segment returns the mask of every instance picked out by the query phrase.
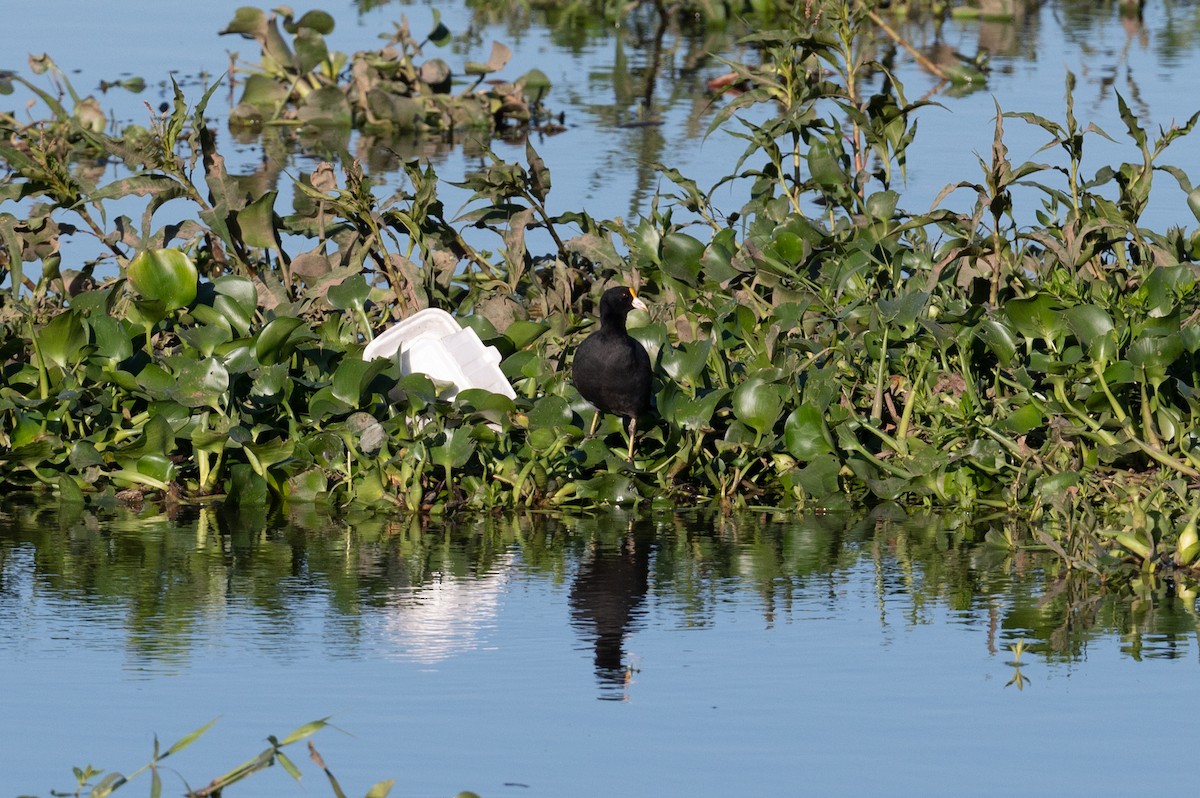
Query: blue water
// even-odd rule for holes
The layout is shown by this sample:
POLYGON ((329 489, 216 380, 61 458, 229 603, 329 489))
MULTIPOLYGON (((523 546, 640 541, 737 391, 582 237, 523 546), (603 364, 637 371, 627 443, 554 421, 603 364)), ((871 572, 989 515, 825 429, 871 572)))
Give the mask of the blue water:
MULTIPOLYGON (((968 56, 991 50, 991 76, 983 89, 957 97, 901 51, 896 68, 910 101, 925 97, 943 105, 918 111, 919 132, 909 154, 906 180, 897 180, 903 209, 924 213, 949 183, 983 178, 977 158, 990 159, 996 103, 1005 111, 1025 111, 1063 122, 1066 71, 1077 74, 1076 113, 1084 127, 1093 122, 1117 141, 1088 136, 1084 173, 1089 176, 1103 166, 1141 159, 1118 114, 1115 93, 1123 95, 1152 138, 1173 123, 1182 124, 1200 108, 1191 77, 1200 69, 1195 2, 1148 0, 1143 24, 1118 19, 1115 4, 1047 2, 1018 24, 951 22, 941 28, 941 43, 968 56)), ((746 144, 722 132, 703 137, 719 105, 703 94, 703 81, 727 71, 717 60, 695 58, 700 46, 670 35, 655 96, 657 127, 626 127, 640 118, 640 72, 649 56, 612 36, 587 38, 570 50, 539 26, 517 34, 500 25, 473 26, 470 12, 459 3, 389 3, 360 14, 348 0, 319 4, 338 21, 330 46, 346 52, 376 48, 404 14, 418 37, 431 28, 435 5, 455 35, 472 35, 447 49, 427 48, 427 57, 440 56, 457 68, 466 60, 486 61, 493 39, 511 45, 515 55, 500 76, 513 79, 537 66, 553 81, 548 106, 565 114, 567 133, 537 137, 533 142, 553 173, 550 212, 586 210, 595 218, 628 218, 648 211, 655 191, 675 191, 649 164, 656 160, 677 168, 705 189, 732 172, 746 144), (619 57, 627 60, 628 72, 614 69, 619 57)), ((118 5, 57 1, 36 4, 20 0, 0 30, 0 67, 31 77, 23 54, 49 52, 83 93, 96 92, 100 82, 138 74, 150 85, 141 96, 113 90, 100 99, 112 119, 146 124, 150 115, 144 106, 172 99, 167 75, 173 73, 194 103, 203 85, 227 72, 231 51, 250 64, 258 55, 253 41, 218 34, 245 0, 221 0, 188 6, 133 0, 118 5), (95 46, 108 41, 130 42, 128 47, 95 46)), ((1197 224, 1173 178, 1158 173, 1155 196, 1143 222, 1154 230, 1197 224)), ((1028 160, 1064 165, 1057 151, 1038 152, 1050 136, 1018 120, 1005 121, 1006 139, 1014 165, 1028 160)), ((230 101, 224 88, 215 95, 209 110, 218 118, 219 144, 233 172, 251 172, 263 156, 257 145, 232 143, 221 121, 230 101)), ((426 149, 445 181, 456 181, 485 162, 458 149, 426 149)), ((1192 136, 1171 147, 1160 162, 1175 165, 1200 183, 1200 150, 1192 136)), ((899 28, 920 49, 934 45, 934 32, 929 26, 899 28)), ((721 189, 713 198, 724 213, 740 210, 745 194, 721 189)), ((492 145, 502 158, 524 161, 524 143, 492 145)), ((1038 196, 1030 192, 1017 211, 1024 224, 1032 224, 1038 196)), ((320 155, 297 154, 288 171, 311 171, 320 155)), ((944 204, 961 210, 974 202, 973 192, 961 189, 944 204)), ((456 212, 467 196, 444 185, 447 211, 456 212)), ((753 62, 754 53, 724 42, 725 56, 753 62)), ((402 185, 400 174, 384 174, 385 185, 402 185)), ((21 103, 0 96, 0 107, 19 108, 21 103)), ((1051 174, 1038 179, 1058 186, 1051 174)))
MULTIPOLYGON (((215 717, 216 727, 168 763, 197 788, 309 720, 332 718, 312 740, 348 795, 362 795, 376 780, 397 779, 396 796, 449 796, 468 788, 484 796, 739 795, 1132 795, 1191 783, 1197 665, 1195 602, 1160 596, 1155 611, 1122 630, 1082 621, 1089 606, 1136 607, 1136 603, 1092 593, 1055 620, 1058 583, 1031 557, 1008 560, 991 550, 955 543, 942 564, 917 532, 814 532, 813 522, 774 523, 666 515, 517 525, 518 537, 491 555, 481 555, 476 531, 432 529, 402 554, 403 531, 360 541, 352 528, 320 534, 291 527, 241 539, 196 521, 120 523, 101 520, 94 535, 73 528, 64 574, 49 569, 64 533, 38 531, 0 517, 0 796, 71 788, 70 766, 88 764, 130 772, 148 760, 155 733, 165 746, 215 717), (1031 646, 1021 657, 1022 690, 1015 682, 1011 645, 1020 638, 1031 646), (1042 613, 1063 639, 1020 623, 1042 613), (609 523, 638 528, 635 540, 603 529, 609 523), (557 540, 552 566, 539 540, 557 540), (290 577, 272 577, 290 559, 290 577), (360 586, 347 593, 346 573, 360 586)), ((236 796, 327 795, 322 775, 297 745, 290 755, 305 773, 301 789, 277 766, 227 791, 236 796)), ((182 781, 166 774, 167 795, 182 792, 182 781)), ((123 792, 146 795, 147 782, 123 792)))
MULTIPOLYGON (((147 531, 143 523, 101 521, 94 528, 0 529, 0 795, 72 789, 71 766, 87 764, 130 772, 148 761, 155 733, 164 746, 216 717, 216 727, 168 763, 197 787, 262 750, 265 739, 327 715, 340 730, 320 731, 313 741, 350 796, 392 777, 396 796, 448 796, 467 788, 486 796, 740 795, 1134 795, 1184 789, 1193 782, 1198 646, 1195 602, 1161 593, 1139 601, 1086 593, 1065 608, 1049 567, 965 547, 945 555, 972 560, 954 571, 928 552, 915 564, 891 537, 852 536, 829 553, 797 527, 786 538, 798 547, 764 563, 760 535, 733 536, 695 519, 692 537, 660 529, 633 574, 610 574, 620 590, 588 592, 591 526, 564 523, 565 552, 548 567, 529 529, 485 559, 459 536, 389 554, 403 530, 361 541, 361 529, 339 527, 301 545, 305 530, 238 537, 188 521, 147 531), (598 657, 599 616, 621 618, 615 667, 610 630, 598 657), (1009 645, 1027 638, 1018 690, 1009 645)), ((1091 5, 1047 3, 1021 28, 1015 52, 995 56, 987 89, 922 111, 901 205, 923 212, 949 180, 980 179, 976 157, 990 152, 995 104, 1062 120, 1064 72, 1079 74, 1075 112, 1125 142, 1113 95, 1120 90, 1153 132, 1200 109, 1194 90, 1196 4, 1150 0, 1143 29, 1122 26, 1108 6, 1080 21, 1063 10, 1091 5)), ((537 64, 556 84, 550 99, 567 113, 569 131, 534 142, 554 173, 553 211, 585 208, 595 217, 629 216, 648 207, 647 151, 707 185, 730 171, 742 145, 697 135, 708 123, 691 98, 665 102, 657 129, 617 127, 637 110, 612 87, 615 41, 599 39, 568 53, 537 29, 516 40, 491 29, 447 60, 484 59, 493 37, 514 45, 513 75, 537 64)), ((132 71, 151 83, 144 95, 107 94, 104 106, 123 121, 142 121, 169 93, 161 81, 173 69, 194 101, 202 74, 224 73, 230 48, 250 57, 251 42, 216 35, 241 3, 168 4, 131 0, 117 5, 74 2, 12 3, 0 28, 0 66, 30 76, 21 53, 49 51, 84 91, 132 71)), ((346 51, 370 48, 403 12, 420 31, 432 20, 429 6, 390 6, 359 16, 341 1, 323 6, 339 20, 332 44, 346 51)), ((299 789, 278 766, 228 790, 231 797, 331 794, 301 747, 288 749, 306 775, 299 789)), ((1159 173, 1147 226, 1196 225, 1171 177, 1159 173)), ((1012 119, 1005 126, 1011 158, 1062 162, 1056 153, 1037 153, 1047 135, 1012 119)), ((1165 158, 1200 182, 1200 150, 1193 137, 1177 143, 1165 158)), ((1092 138, 1087 169, 1138 157, 1134 150, 1092 138)), ((956 22, 943 35, 956 50, 975 52, 986 29, 956 22)), ((456 150, 435 155, 443 178, 456 180, 479 162, 456 150)), ((262 158, 256 144, 232 145, 220 130, 232 168, 249 171, 262 158)), ((912 100, 933 89, 934 80, 903 59, 898 69, 912 100)), ((466 27, 465 11, 441 5, 453 30, 466 27)), ((182 793, 180 778, 165 772, 166 794, 182 793)), ((523 158, 523 148, 497 143, 502 157, 523 158)), ((146 777, 117 794, 147 794, 146 777)), ((314 157, 300 154, 288 168, 309 169, 314 157)), ((965 190, 948 201, 959 207, 974 200, 965 190)))

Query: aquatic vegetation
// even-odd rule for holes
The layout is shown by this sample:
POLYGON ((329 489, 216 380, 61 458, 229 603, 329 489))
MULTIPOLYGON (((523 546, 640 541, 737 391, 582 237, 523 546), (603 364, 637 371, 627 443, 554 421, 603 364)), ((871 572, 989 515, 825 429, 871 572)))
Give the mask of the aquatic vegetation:
POLYGON ((269 13, 253 7, 242 7, 222 33, 254 40, 262 50, 258 66, 237 68, 249 72, 240 100, 229 116, 234 126, 254 128, 267 124, 288 124, 321 127, 359 128, 390 133, 434 130, 452 132, 466 127, 490 130, 548 122, 542 100, 552 87, 544 73, 535 69, 511 82, 483 80, 503 69, 512 55, 508 47, 495 41, 488 62, 466 62, 461 72, 472 81, 462 92, 454 93, 455 75, 449 64, 440 58, 421 59, 426 45, 443 46, 451 40, 451 32, 435 17, 435 28, 419 42, 405 21, 397 25, 381 50, 359 51, 350 56, 329 49, 323 37, 334 29, 334 18, 322 11, 309 11, 297 19, 286 6, 269 13), (289 45, 279 25, 293 38, 289 45))
MULTIPOLYGON (((257 755, 227 772, 212 779, 207 785, 192 787, 182 776, 187 798, 204 798, 222 795, 225 789, 277 764, 297 782, 301 781, 301 770, 282 749, 307 739, 328 725, 328 718, 304 724, 281 739, 272 735, 268 737, 269 747, 257 755)), ((54 795, 87 795, 91 798, 106 798, 145 773, 150 773, 150 795, 161 795, 163 786, 162 762, 172 755, 184 750, 212 728, 216 721, 212 721, 178 740, 164 751, 160 751, 156 737, 152 758, 150 762, 127 776, 117 771, 104 772, 89 765, 72 769, 76 783, 74 792, 53 792, 54 795)), ((309 757, 325 775, 329 782, 332 795, 343 798, 346 794, 310 740, 308 744, 309 757)), ((366 794, 367 798, 386 798, 395 782, 390 780, 373 785, 366 794)))
MULTIPOLYGON (((110 133, 72 89, 73 107, 21 77, 40 97, 48 118, 29 126, 1 117, 0 248, 3 383, 0 387, 0 480, 7 488, 50 489, 72 504, 112 494, 258 506, 281 502, 380 506, 421 513, 653 502, 831 510, 890 502, 994 513, 993 543, 1051 548, 1074 568, 1150 582, 1198 563, 1192 494, 1200 469, 1197 441, 1197 232, 1148 230, 1140 224, 1156 176, 1169 176, 1200 210, 1190 178, 1161 159, 1198 118, 1151 136, 1120 98, 1131 160, 1083 175, 1083 148, 1099 131, 1078 122, 1069 101, 1062 121, 996 109, 994 144, 978 175, 946 188, 975 198, 968 210, 906 211, 896 188, 924 101, 909 101, 869 35, 872 5, 814 1, 775 17, 781 28, 750 35, 762 63, 731 65, 738 88, 715 119, 710 135, 734 134, 747 147, 727 181, 748 187, 737 211, 714 207, 711 192, 665 164, 656 167, 673 185, 645 217, 625 222, 546 210, 552 173, 529 143, 524 164, 495 158, 462 184, 473 196, 461 218, 447 219, 431 165, 407 163, 408 189, 380 198, 357 162, 327 163, 300 177, 290 213, 276 208, 277 192, 229 174, 204 116, 216 84, 190 104, 181 89, 151 129, 110 133), (568 379, 571 357, 609 284, 636 284, 652 306, 649 324, 631 329, 655 366, 658 424, 639 425, 637 456, 628 463, 620 423, 610 416, 594 438, 583 434, 591 413, 568 379), (500 351, 517 400, 468 389, 449 402, 430 378, 360 356, 366 341, 387 323, 428 305, 448 310, 500 351), (1035 125, 1050 135, 1060 163, 1012 163, 1003 130, 1014 121, 1035 125), (59 236, 90 229, 102 251, 88 263, 62 263, 59 236), (129 174, 104 184, 85 165, 95 157, 121 161, 129 174), (105 204, 131 196, 146 201, 141 221, 107 214, 105 204), (737 112, 755 104, 774 109, 766 122, 751 123, 737 112), (498 242, 493 252, 468 243, 467 227, 498 242), (526 233, 545 231, 551 250, 531 252, 526 233)), ((320 38, 333 21, 317 13, 281 17, 290 47, 272 17, 244 8, 227 30, 260 42, 264 61, 243 98, 267 124, 293 114, 298 124, 372 125, 416 118, 431 132, 460 124, 431 110, 440 102, 409 33, 398 31, 390 54, 331 55, 320 38)), ((488 94, 493 122, 504 102, 488 94)))

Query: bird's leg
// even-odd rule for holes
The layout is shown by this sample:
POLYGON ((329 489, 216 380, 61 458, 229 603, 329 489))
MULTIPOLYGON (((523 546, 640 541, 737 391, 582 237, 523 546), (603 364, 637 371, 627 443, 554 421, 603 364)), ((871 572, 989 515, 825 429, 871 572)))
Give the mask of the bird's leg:
POLYGON ((629 440, 629 445, 627 458, 630 463, 633 463, 633 459, 637 422, 637 417, 631 417, 628 430, 629 440))
POLYGON ((598 425, 599 419, 602 413, 598 408, 595 413, 588 433, 586 439, 592 438, 598 425))

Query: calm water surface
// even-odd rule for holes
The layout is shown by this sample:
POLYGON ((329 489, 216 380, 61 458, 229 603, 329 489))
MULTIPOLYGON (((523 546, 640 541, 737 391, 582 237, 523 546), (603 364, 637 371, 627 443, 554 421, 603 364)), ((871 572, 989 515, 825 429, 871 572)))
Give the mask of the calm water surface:
MULTIPOLYGON (((442 57, 458 69, 467 60, 486 61, 493 39, 511 46, 514 57, 501 76, 512 80, 537 66, 551 78, 550 109, 565 114, 568 131, 533 142, 553 173, 550 212, 585 210, 598 219, 646 214, 655 193, 675 190, 651 165, 657 161, 676 168, 705 188, 733 172, 745 144, 724 132, 703 136, 719 104, 705 92, 705 81, 728 70, 708 52, 755 63, 757 55, 735 43, 737 32, 668 33, 655 48, 652 31, 635 26, 578 28, 513 22, 474 13, 459 0, 369 4, 333 0, 319 5, 338 21, 329 44, 345 53, 376 48, 404 14, 418 37, 431 28, 435 7, 458 39, 448 49, 427 48, 426 57, 442 57), (658 64, 655 81, 646 80, 651 64, 658 64)), ((969 21, 899 26, 903 35, 924 52, 990 53, 991 74, 984 88, 964 94, 938 82, 901 49, 894 64, 909 99, 928 98, 943 105, 918 111, 919 132, 909 154, 901 206, 915 213, 927 211, 947 184, 983 177, 977 157, 990 157, 995 110, 1030 112, 1063 122, 1066 71, 1077 74, 1076 113, 1083 127, 1094 122, 1117 141, 1089 135, 1085 149, 1084 174, 1121 161, 1141 161, 1117 111, 1116 93, 1121 93, 1151 136, 1200 110, 1193 79, 1200 67, 1200 4, 1192 0, 1147 0, 1143 21, 1121 19, 1116 1, 1051 0, 1010 24, 969 21)), ((149 84, 140 96, 114 89, 101 100, 111 119, 147 124, 147 107, 172 98, 168 75, 175 74, 193 103, 206 83, 228 71, 231 53, 250 65, 259 57, 253 41, 218 34, 245 0, 219 0, 187 6, 155 0, 124 0, 118 6, 61 0, 38 3, 21 0, 6 8, 6 25, 0 25, 0 66, 30 77, 25 54, 49 52, 84 93, 98 92, 99 82, 138 74, 149 84)), ((381 147, 355 137, 344 145, 390 187, 400 186, 399 157, 431 159, 444 181, 456 181, 485 163, 478 151, 424 142, 387 142, 381 147)), ((224 129, 224 115, 239 92, 218 92, 208 107, 221 128, 219 145, 233 173, 249 174, 262 168, 264 148, 256 141, 234 141, 224 129)), ((1160 173, 1145 223, 1156 230, 1197 224, 1174 180, 1160 173)), ((1049 135, 1016 119, 1005 121, 1006 138, 1014 164, 1029 160, 1064 165, 1057 151, 1039 152, 1049 135)), ((1162 158, 1200 182, 1200 148, 1192 137, 1174 145, 1162 158)), ((311 170, 327 153, 299 148, 283 165, 288 174, 311 170)), ((745 193, 722 189, 713 198, 726 213, 739 210, 745 193)), ((524 161, 524 142, 492 144, 502 158, 524 161)), ((467 196, 443 184, 446 210, 456 212, 467 196)), ((1032 224, 1038 195, 1031 192, 1016 212, 1032 224)), ((961 190, 945 202, 951 207, 969 207, 975 197, 961 190)), ((25 95, 0 99, 0 107, 19 109, 25 95)), ((285 208, 291 180, 279 178, 285 208)))
MULTIPOLYGON (((171 762, 196 787, 262 750, 264 738, 329 715, 340 729, 318 733, 314 742, 351 796, 392 777, 399 796, 448 796, 467 788, 486 796, 740 795, 1134 795, 1191 784, 1199 705, 1196 602, 1163 591, 1138 599, 1105 594, 1056 572, 1054 563, 977 546, 974 532, 939 525, 621 515, 421 528, 370 518, 229 519, 212 512, 66 514, 9 503, 0 518, 0 796, 71 789, 73 764, 132 771, 149 759, 155 733, 165 745, 216 717, 217 727, 171 762), (1009 647, 1022 638, 1029 644, 1018 671, 1009 647)), ((1149 0, 1144 25, 1120 22, 1113 3, 1050 2, 1016 25, 953 24, 941 30, 942 42, 966 53, 990 49, 994 71, 986 89, 923 111, 901 204, 922 212, 947 182, 979 177, 976 154, 990 151, 995 103, 1061 120, 1065 70, 1079 74, 1076 113, 1125 142, 1113 95, 1120 90, 1151 132, 1196 112, 1198 3, 1149 0)), ((568 132, 534 142, 554 172, 553 211, 585 209, 598 219, 644 212, 660 182, 649 162, 662 160, 707 186, 732 171, 741 144, 702 135, 713 110, 698 89, 721 65, 692 59, 699 42, 678 42, 654 98, 662 125, 632 128, 645 101, 629 84, 649 55, 616 36, 587 35, 570 45, 538 26, 520 32, 489 23, 444 58, 484 60, 493 37, 514 47, 513 76, 538 65, 556 85, 550 100, 567 113, 568 132)), ((0 31, 1 66, 28 74, 23 53, 49 51, 85 92, 130 72, 147 78, 144 95, 108 94, 103 102, 114 118, 141 122, 169 92, 159 83, 174 69, 194 101, 202 74, 224 73, 231 49, 252 57, 250 42, 216 35, 242 3, 51 2, 10 4, 0 31)), ((433 19, 429 5, 386 5, 362 15, 340 0, 322 5, 339 21, 331 43, 344 51, 372 48, 402 12, 422 31, 433 19)), ((307 786, 297 789, 278 767, 228 791, 232 796, 328 795, 320 775, 296 748, 307 786)), ((1172 180, 1161 174, 1147 225, 1196 224, 1172 180)), ((1013 160, 1054 160, 1042 133, 1011 119, 1005 124, 1013 160)), ((441 176, 455 181, 480 161, 460 149, 431 150, 441 176)), ((233 143, 221 132, 232 167, 250 173, 263 163, 259 143, 233 143)), ((1200 182, 1200 148, 1192 138, 1174 145, 1166 157, 1200 182)), ((936 90, 935 82, 902 57, 897 67, 911 99, 936 90)), ((1089 144, 1089 170, 1137 155, 1097 138, 1089 144)), ((438 4, 455 33, 469 29, 471 16, 460 4, 438 4)), ((287 162, 290 171, 310 169, 321 154, 301 150, 287 162)), ((523 158, 523 146, 495 144, 503 158, 523 158)), ((20 108, 21 97, 0 97, 3 108, 20 108)), ((167 794, 183 791, 168 775, 167 794)))
MULTIPOLYGON (((71 786, 70 766, 87 764, 130 772, 148 759, 155 733, 165 745, 215 717, 218 725, 173 764, 196 787, 260 751, 265 739, 327 715, 341 729, 319 732, 314 742, 350 796, 391 777, 400 796, 448 796, 467 788, 486 796, 739 795, 1143 795, 1149 768, 1157 785, 1184 785, 1191 777, 1196 727, 1197 627, 1195 602, 1161 592, 1138 601, 1095 591, 1044 561, 971 543, 977 533, 932 521, 896 523, 672 514, 481 522, 447 528, 365 518, 335 522, 314 514, 277 522, 192 511, 171 518, 157 511, 83 514, 16 506, 0 513, 0 795, 44 794, 71 786), (1029 644, 1017 669, 1009 646, 1021 638, 1029 644)), ((276 767, 228 791, 241 797, 329 793, 300 749, 292 752, 306 774, 303 792, 276 767)))

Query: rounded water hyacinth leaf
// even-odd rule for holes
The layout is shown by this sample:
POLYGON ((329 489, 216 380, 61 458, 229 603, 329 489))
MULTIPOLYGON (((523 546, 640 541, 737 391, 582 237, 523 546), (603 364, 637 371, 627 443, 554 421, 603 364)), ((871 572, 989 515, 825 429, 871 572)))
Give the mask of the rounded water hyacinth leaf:
POLYGON ((1070 308, 1066 313, 1067 321, 1073 333, 1093 360, 1107 363, 1115 357, 1117 345, 1114 321, 1107 311, 1097 305, 1081 305, 1070 308))
POLYGON ((171 398, 188 408, 210 407, 219 412, 221 407, 221 400, 229 389, 229 375, 223 364, 214 358, 192 361, 185 361, 176 368, 174 374, 175 382, 170 393, 171 398))
POLYGON ((252 74, 246 78, 239 103, 256 109, 261 113, 268 113, 272 112, 286 101, 288 94, 287 87, 265 75, 257 74, 252 74))
POLYGON ((389 360, 381 358, 366 362, 356 358, 344 358, 334 373, 331 386, 335 398, 351 407, 359 407, 369 395, 368 388, 370 384, 380 373, 391 365, 389 360))
POLYGON ((781 411, 783 402, 781 386, 768 382, 758 375, 753 375, 746 380, 734 390, 732 398, 733 409, 737 418, 760 435, 772 429, 781 411))
POLYGON ((597 504, 608 505, 623 505, 637 502, 641 497, 634 481, 626 474, 610 472, 579 483, 577 487, 579 496, 593 501, 597 504))
POLYGON ((295 36, 295 53, 297 65, 301 72, 309 72, 329 59, 329 52, 324 38, 319 32, 306 28, 301 28, 295 36))
POLYGON ((691 383, 696 381, 703 371, 706 364, 712 348, 712 341, 708 339, 699 341, 682 343, 677 347, 667 345, 661 349, 661 364, 663 369, 672 380, 682 383, 691 383))
POLYGON ((311 125, 338 127, 350 127, 353 121, 353 115, 345 92, 336 86, 325 86, 308 94, 297 110, 297 117, 303 123, 311 125))
POLYGON ((348 310, 361 311, 370 293, 370 288, 362 274, 356 274, 337 285, 330 287, 327 293, 327 299, 334 308, 341 310, 348 310))
POLYGON ((431 462, 444 469, 460 469, 469 461, 475 450, 476 443, 471 436, 471 429, 466 427, 453 427, 444 432, 444 441, 431 447, 429 451, 431 462))
POLYGON ((1004 311, 1017 330, 1028 339, 1039 338, 1047 341, 1055 338, 1065 330, 1065 318, 1056 306, 1054 300, 1048 294, 1039 294, 1034 297, 1010 300, 1004 306, 1004 311))
POLYGON ((530 430, 551 430, 556 431, 569 425, 572 421, 573 415, 565 398, 555 395, 547 395, 537 401, 527 415, 530 430))
POLYGON ((301 472, 289 478, 284 485, 284 494, 290 501, 310 503, 315 501, 328 491, 328 480, 323 470, 315 467, 301 472))
POLYGON ((130 284, 144 299, 162 302, 166 312, 189 306, 196 299, 198 280, 197 269, 187 255, 175 249, 156 249, 142 252, 130 263, 127 274, 130 284))
POLYGON ((1156 386, 1162 383, 1166 378, 1168 368, 1183 355, 1184 348, 1182 338, 1177 333, 1168 336, 1156 337, 1143 336, 1131 344, 1128 351, 1128 359, 1132 364, 1136 373, 1140 372, 1146 382, 1156 386))
POLYGON ((827 428, 821 411, 814 405, 806 403, 794 409, 785 422, 784 431, 785 444, 789 453, 798 460, 810 462, 820 455, 833 453, 832 438, 827 428))
POLYGON ((551 82, 544 72, 534 67, 521 78, 527 94, 531 96, 539 99, 547 93, 551 87, 551 82))
POLYGON ((1147 300, 1149 315, 1153 318, 1163 318, 1171 315, 1184 295, 1191 289, 1196 280, 1190 265, 1155 267, 1146 278, 1142 288, 1147 300))
POLYGON ((701 430, 710 426, 717 407, 728 397, 729 389, 721 388, 694 399, 685 399, 679 402, 674 408, 673 421, 685 429, 701 430))
POLYGON ((335 22, 333 17, 329 13, 318 10, 310 10, 301 16, 295 23, 294 27, 297 29, 308 29, 318 33, 327 35, 333 32, 335 28, 335 22))
POLYGON ((234 18, 224 29, 220 31, 218 35, 238 34, 246 38, 265 37, 267 22, 265 13, 259 8, 244 6, 236 10, 234 18))
POLYGON ((689 285, 696 285, 700 270, 700 261, 705 251, 705 244, 693 237, 684 233, 672 232, 662 239, 662 268, 666 274, 689 285))

